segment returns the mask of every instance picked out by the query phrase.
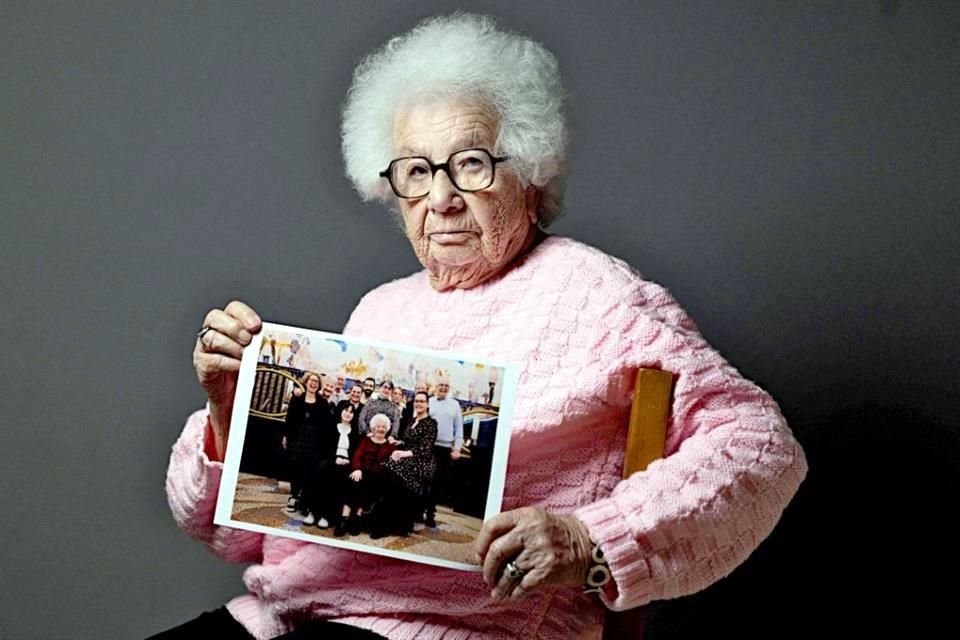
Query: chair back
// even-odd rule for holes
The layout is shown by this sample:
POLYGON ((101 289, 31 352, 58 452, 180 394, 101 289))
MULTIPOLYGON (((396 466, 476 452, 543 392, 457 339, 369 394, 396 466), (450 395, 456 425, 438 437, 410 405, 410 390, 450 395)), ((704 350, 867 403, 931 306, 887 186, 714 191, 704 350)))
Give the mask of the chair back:
MULTIPOLYGON (((674 376, 668 372, 656 369, 640 368, 637 374, 624 459, 623 478, 627 478, 634 473, 645 470, 650 463, 663 456, 666 430, 670 414, 674 376)), ((645 607, 619 612, 607 611, 604 627, 604 640, 640 640, 643 635, 645 607)))

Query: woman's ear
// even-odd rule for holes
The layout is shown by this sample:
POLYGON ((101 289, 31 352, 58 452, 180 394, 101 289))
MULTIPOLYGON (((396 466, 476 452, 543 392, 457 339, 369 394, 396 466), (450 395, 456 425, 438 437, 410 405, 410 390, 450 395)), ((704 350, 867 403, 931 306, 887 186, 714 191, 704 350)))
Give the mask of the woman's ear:
POLYGON ((531 185, 526 188, 525 195, 525 206, 526 214, 531 224, 536 225, 538 221, 538 213, 542 196, 542 190, 534 185, 531 185))

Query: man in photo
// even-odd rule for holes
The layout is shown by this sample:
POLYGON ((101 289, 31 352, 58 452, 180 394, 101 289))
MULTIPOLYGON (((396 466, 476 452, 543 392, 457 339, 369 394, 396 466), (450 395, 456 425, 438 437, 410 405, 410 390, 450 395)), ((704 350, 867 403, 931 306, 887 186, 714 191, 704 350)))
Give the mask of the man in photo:
POLYGON ((428 386, 426 382, 416 382, 414 389, 414 394, 406 404, 405 408, 401 412, 399 438, 403 441, 405 429, 413 422, 415 412, 414 406, 416 393, 423 393, 427 394, 429 399, 428 386))
POLYGON ((341 412, 345 406, 350 405, 354 412, 351 424, 355 431, 359 434, 360 415, 364 405, 362 401, 363 391, 360 383, 355 383, 347 394, 345 399, 340 401, 337 406, 337 413, 341 412))
POLYGON ((363 395, 362 402, 365 404, 370 400, 374 393, 376 387, 376 383, 375 378, 369 377, 363 380, 362 387, 363 395))
POLYGON ((463 417, 459 402, 449 394, 450 390, 449 380, 444 378, 437 383, 435 396, 429 399, 429 415, 437 422, 438 432, 434 447, 434 453, 437 463, 437 470, 433 481, 432 488, 425 501, 425 526, 432 528, 437 527, 435 518, 437 501, 450 504, 451 489, 450 462, 459 459, 463 438, 463 417))

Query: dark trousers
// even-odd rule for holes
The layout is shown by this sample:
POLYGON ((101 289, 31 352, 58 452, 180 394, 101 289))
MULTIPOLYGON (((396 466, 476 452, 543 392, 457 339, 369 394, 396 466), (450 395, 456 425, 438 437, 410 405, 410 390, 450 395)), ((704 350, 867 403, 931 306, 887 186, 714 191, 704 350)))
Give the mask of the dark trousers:
POLYGON ((425 514, 428 519, 435 517, 437 503, 450 505, 452 489, 450 481, 451 448, 434 445, 433 451, 436 462, 436 473, 424 501, 425 514))
POLYGON ((385 535, 406 535, 413 531, 413 523, 417 512, 422 511, 422 498, 411 493, 397 480, 384 482, 382 498, 373 505, 370 524, 371 535, 378 537, 385 535))
POLYGON ((299 501, 302 488, 301 483, 302 470, 297 460, 295 460, 288 449, 284 449, 284 461, 287 475, 291 488, 291 497, 299 501))
POLYGON ((354 511, 359 508, 366 510, 386 494, 386 475, 375 471, 363 471, 363 478, 358 482, 346 479, 344 492, 345 502, 354 511))
POLYGON ((317 461, 312 459, 298 459, 296 467, 296 482, 291 484, 296 490, 294 494, 298 501, 301 511, 317 514, 319 498, 317 461))
MULTIPOLYGON (((220 640, 255 640, 244 627, 231 616, 224 606, 214 611, 204 613, 195 619, 176 627, 152 636, 146 640, 191 640, 198 637, 220 640)), ((381 636, 372 632, 347 625, 324 621, 311 621, 302 624, 292 632, 279 636, 274 640, 386 640, 381 636)))
POLYGON ((350 469, 350 465, 337 465, 331 460, 321 460, 311 459, 304 463, 301 470, 301 501, 308 511, 319 517, 323 517, 329 520, 337 518, 342 504, 345 478, 350 469))
POLYGON ((348 487, 347 483, 352 483, 348 477, 351 470, 350 465, 338 465, 334 463, 324 464, 316 476, 316 483, 311 492, 314 496, 315 515, 324 517, 331 522, 339 520, 341 511, 346 498, 348 487))

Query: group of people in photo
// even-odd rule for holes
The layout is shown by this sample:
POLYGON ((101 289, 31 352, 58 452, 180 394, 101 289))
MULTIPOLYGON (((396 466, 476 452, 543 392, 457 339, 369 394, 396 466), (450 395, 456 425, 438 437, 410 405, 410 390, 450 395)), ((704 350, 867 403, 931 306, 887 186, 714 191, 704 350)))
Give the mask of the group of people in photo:
POLYGON ((436 506, 450 502, 450 462, 459 459, 463 442, 463 417, 460 403, 451 396, 449 380, 440 379, 431 391, 426 383, 418 383, 410 396, 388 378, 377 384, 375 378, 353 381, 348 387, 343 377, 307 371, 293 390, 288 403, 282 443, 288 461, 291 492, 285 511, 302 515, 304 526, 333 527, 336 538, 368 532, 372 539, 412 533, 415 522, 422 521, 426 527, 436 528, 436 506))

